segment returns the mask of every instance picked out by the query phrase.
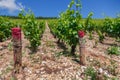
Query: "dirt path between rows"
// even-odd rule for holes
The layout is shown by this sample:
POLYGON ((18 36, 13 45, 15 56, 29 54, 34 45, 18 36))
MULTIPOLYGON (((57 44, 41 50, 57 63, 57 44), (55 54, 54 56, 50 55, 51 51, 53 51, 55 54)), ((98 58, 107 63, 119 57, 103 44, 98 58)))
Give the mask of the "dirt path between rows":
MULTIPOLYGON (((29 42, 24 37, 24 35, 22 35, 22 55, 23 55, 22 59, 22 63, 23 69, 21 73, 19 74, 14 75, 12 72, 13 70, 13 54, 12 49, 10 52, 7 45, 11 43, 11 40, 6 41, 1 44, 1 45, 5 46, 6 44, 6 47, 0 51, 1 56, 0 59, 0 73, 1 79, 6 80, 11 80, 9 79, 13 77, 11 76, 17 76, 15 77, 19 79, 17 80, 69 80, 75 78, 79 78, 79 77, 81 73, 80 65, 74 61, 69 57, 59 56, 61 57, 56 57, 56 55, 54 55, 63 51, 63 49, 60 49, 62 48, 58 46, 57 41, 54 37, 50 32, 50 30, 46 21, 46 28, 41 39, 41 44, 38 49, 37 52, 32 54, 28 47, 29 47, 29 42)), ((12 47, 11 45, 10 47, 12 47)))

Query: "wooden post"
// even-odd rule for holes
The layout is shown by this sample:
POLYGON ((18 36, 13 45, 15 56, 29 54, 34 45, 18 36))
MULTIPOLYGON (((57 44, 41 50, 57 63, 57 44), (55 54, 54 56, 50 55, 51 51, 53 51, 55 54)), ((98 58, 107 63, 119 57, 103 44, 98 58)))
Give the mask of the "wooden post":
POLYGON ((22 65, 22 47, 21 34, 21 29, 19 28, 12 28, 12 35, 13 47, 14 61, 14 69, 16 73, 19 73, 22 65))
POLYGON ((82 65, 86 65, 86 58, 85 53, 86 55, 85 50, 85 44, 84 35, 85 35, 84 31, 78 31, 79 41, 79 45, 80 57, 80 64, 82 65))

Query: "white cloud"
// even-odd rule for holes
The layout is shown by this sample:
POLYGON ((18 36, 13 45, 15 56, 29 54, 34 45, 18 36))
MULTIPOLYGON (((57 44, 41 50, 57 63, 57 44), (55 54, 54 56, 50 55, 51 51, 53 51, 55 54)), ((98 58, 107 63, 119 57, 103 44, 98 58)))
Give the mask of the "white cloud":
POLYGON ((16 3, 16 1, 14 0, 0 0, 0 9, 6 9, 10 11, 11 12, 13 12, 17 10, 22 10, 20 9, 26 8, 21 4, 23 3, 16 3))

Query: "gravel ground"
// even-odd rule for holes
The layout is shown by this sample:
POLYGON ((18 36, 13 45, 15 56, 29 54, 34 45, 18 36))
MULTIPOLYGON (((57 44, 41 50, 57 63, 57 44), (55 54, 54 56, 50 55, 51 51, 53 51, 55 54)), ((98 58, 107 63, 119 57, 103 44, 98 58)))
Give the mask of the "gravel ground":
MULTIPOLYGON (((57 40, 50 32, 50 30, 46 22, 46 29, 41 40, 41 44, 38 49, 36 53, 30 53, 32 52, 28 49, 29 43, 24 37, 24 35, 22 35, 22 68, 20 73, 18 74, 14 74, 13 69, 13 55, 11 43, 11 40, 8 40, 0 43, 0 80, 13 80, 12 78, 14 77, 18 79, 16 80, 81 80, 85 79, 85 69, 91 65, 97 71, 101 71, 99 72, 103 73, 109 77, 116 77, 120 78, 120 56, 114 56, 116 55, 110 56, 107 55, 109 54, 105 54, 107 48, 113 43, 118 45, 119 47, 120 45, 120 43, 115 42, 115 40, 111 38, 108 37, 104 42, 105 43, 98 43, 98 46, 95 48, 93 48, 95 41, 93 40, 89 40, 87 35, 86 37, 85 35, 86 41, 86 51, 87 65, 85 66, 80 65, 79 62, 79 57, 74 58, 76 57, 65 56, 63 55, 59 56, 58 54, 65 52, 67 53, 69 49, 67 46, 68 50, 67 50, 63 47, 60 46, 63 44, 57 44, 57 40), (117 67, 115 70, 119 73, 115 73, 118 75, 113 75, 108 69, 108 65, 109 67, 111 63, 111 59, 112 61, 114 60, 117 65, 117 67)), ((77 46, 76 54, 79 55, 79 46, 77 46)), ((94 36, 97 40, 97 36, 95 35, 94 36)), ((89 78, 88 80, 90 80, 89 78)))

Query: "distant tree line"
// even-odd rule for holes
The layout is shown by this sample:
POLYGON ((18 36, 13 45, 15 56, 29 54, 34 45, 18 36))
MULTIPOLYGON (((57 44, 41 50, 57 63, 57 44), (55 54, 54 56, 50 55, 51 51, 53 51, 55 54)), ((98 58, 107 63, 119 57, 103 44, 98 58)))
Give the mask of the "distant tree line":
POLYGON ((47 17, 46 17, 39 16, 35 18, 39 19, 57 19, 57 17, 47 17))
POLYGON ((0 16, 10 18, 15 19, 19 19, 19 17, 18 16, 14 16, 4 15, 0 15, 0 16))
MULTIPOLYGON (((0 16, 9 18, 16 19, 22 19, 20 17, 16 16, 3 15, 0 15, 0 16)), ((57 19, 57 17, 47 17, 46 17, 39 16, 35 18, 39 19, 57 19)))

